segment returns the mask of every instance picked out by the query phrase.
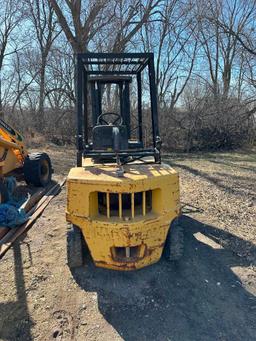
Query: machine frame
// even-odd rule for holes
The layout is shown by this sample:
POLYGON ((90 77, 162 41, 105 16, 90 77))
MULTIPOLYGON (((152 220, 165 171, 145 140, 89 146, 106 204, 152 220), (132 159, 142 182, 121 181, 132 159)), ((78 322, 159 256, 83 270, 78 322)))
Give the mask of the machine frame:
POLYGON ((183 250, 183 232, 178 220, 180 212, 179 175, 173 168, 161 162, 161 156, 160 152, 161 142, 159 135, 157 103, 157 93, 155 81, 154 60, 153 53, 86 53, 77 55, 76 60, 77 166, 70 169, 67 179, 67 201, 66 218, 71 227, 67 233, 67 261, 70 269, 84 265, 85 241, 95 265, 104 268, 129 271, 141 268, 157 262, 164 253, 166 260, 176 260, 181 257, 183 250), (124 125, 107 122, 105 126, 98 124, 101 116, 100 101, 103 97, 97 91, 101 91, 99 87, 94 87, 98 81, 115 83, 122 87, 122 81, 129 82, 128 78, 136 74, 137 84, 137 110, 139 127, 136 141, 129 141, 129 124, 130 117, 128 84, 124 85, 124 93, 119 89, 120 103, 120 116, 128 127, 127 134, 122 132, 124 125), (146 67, 148 71, 151 111, 152 137, 152 147, 146 149, 143 144, 143 131, 144 117, 142 111, 142 73, 146 67), (89 85, 91 81, 92 144, 89 138, 89 113, 89 85), (120 138, 116 144, 116 136, 120 138), (127 143, 121 144, 125 139, 127 143))

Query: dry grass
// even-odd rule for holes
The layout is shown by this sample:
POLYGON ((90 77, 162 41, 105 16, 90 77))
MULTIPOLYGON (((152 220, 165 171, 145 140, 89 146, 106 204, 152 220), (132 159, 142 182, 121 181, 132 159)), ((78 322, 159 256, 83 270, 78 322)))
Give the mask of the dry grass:
POLYGON ((229 232, 247 241, 248 243, 248 248, 242 250, 240 245, 230 242, 230 247, 238 254, 254 257, 250 252, 252 245, 256 245, 256 155, 255 150, 247 151, 216 153, 178 154, 165 156, 165 160, 170 163, 173 167, 180 171, 181 183, 181 195, 183 206, 183 212, 186 214, 192 214, 195 218, 229 232))

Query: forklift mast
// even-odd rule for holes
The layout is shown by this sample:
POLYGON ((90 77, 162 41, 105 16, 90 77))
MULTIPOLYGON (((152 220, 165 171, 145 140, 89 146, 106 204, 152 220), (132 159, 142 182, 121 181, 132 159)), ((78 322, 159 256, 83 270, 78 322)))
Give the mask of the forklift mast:
POLYGON ((159 136, 157 102, 157 94, 155 81, 154 58, 153 53, 83 53, 77 54, 76 67, 76 89, 77 101, 76 105, 77 119, 77 165, 82 166, 82 157, 88 157, 98 161, 111 162, 120 159, 122 163, 130 162, 150 156, 154 158, 154 162, 161 163, 160 151, 161 145, 161 140, 159 136), (142 86, 142 80, 145 76, 143 75, 148 75, 149 84, 151 121, 152 141, 152 146, 146 148, 144 145, 143 127, 143 123, 142 86), (118 88, 119 102, 119 113, 115 112, 103 112, 103 107, 102 102, 103 94, 107 86, 114 84, 118 88), (131 121, 130 88, 134 79, 137 87, 137 115, 136 140, 132 139, 131 121), (149 72, 143 74, 144 70, 149 72), (112 121, 108 118, 112 116, 112 121))

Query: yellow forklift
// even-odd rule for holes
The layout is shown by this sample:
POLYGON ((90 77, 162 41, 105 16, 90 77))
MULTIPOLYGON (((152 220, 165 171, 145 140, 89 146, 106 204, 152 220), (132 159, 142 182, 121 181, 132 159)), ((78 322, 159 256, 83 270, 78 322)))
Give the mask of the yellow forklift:
POLYGON ((70 170, 67 180, 67 199, 66 218, 70 226, 67 232, 67 259, 70 269, 82 266, 86 260, 86 251, 88 249, 96 266, 118 270, 129 270, 138 269, 157 262, 163 254, 168 261, 178 260, 183 254, 183 230, 179 222, 180 210, 179 177, 177 172, 168 165, 161 162, 161 140, 159 136, 157 102, 157 93, 155 80, 154 57, 153 53, 85 53, 76 55, 76 80, 77 148, 77 166, 70 170), (146 138, 143 133, 146 121, 151 123, 151 136, 146 138), (130 97, 135 94, 136 104, 132 113, 130 97), (114 104, 109 108, 109 98, 114 104), (143 103, 149 102, 150 106, 143 103))

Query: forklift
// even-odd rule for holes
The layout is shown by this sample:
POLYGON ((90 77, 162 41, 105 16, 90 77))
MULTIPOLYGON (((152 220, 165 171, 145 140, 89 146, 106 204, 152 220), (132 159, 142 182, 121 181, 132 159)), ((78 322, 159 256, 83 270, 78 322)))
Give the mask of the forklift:
POLYGON ((180 206, 179 177, 178 173, 168 165, 161 162, 161 140, 159 134, 156 85, 153 53, 78 53, 76 57, 76 104, 77 126, 77 166, 71 169, 67 178, 67 196, 66 219, 69 223, 67 234, 67 263, 71 269, 83 266, 88 258, 88 250, 95 266, 117 270, 132 270, 139 269, 159 261, 162 255, 169 261, 177 261, 183 255, 183 231, 179 219, 181 212, 180 206), (130 99, 131 94, 136 102, 132 107, 130 99), (144 127, 147 123, 147 137, 144 127))

